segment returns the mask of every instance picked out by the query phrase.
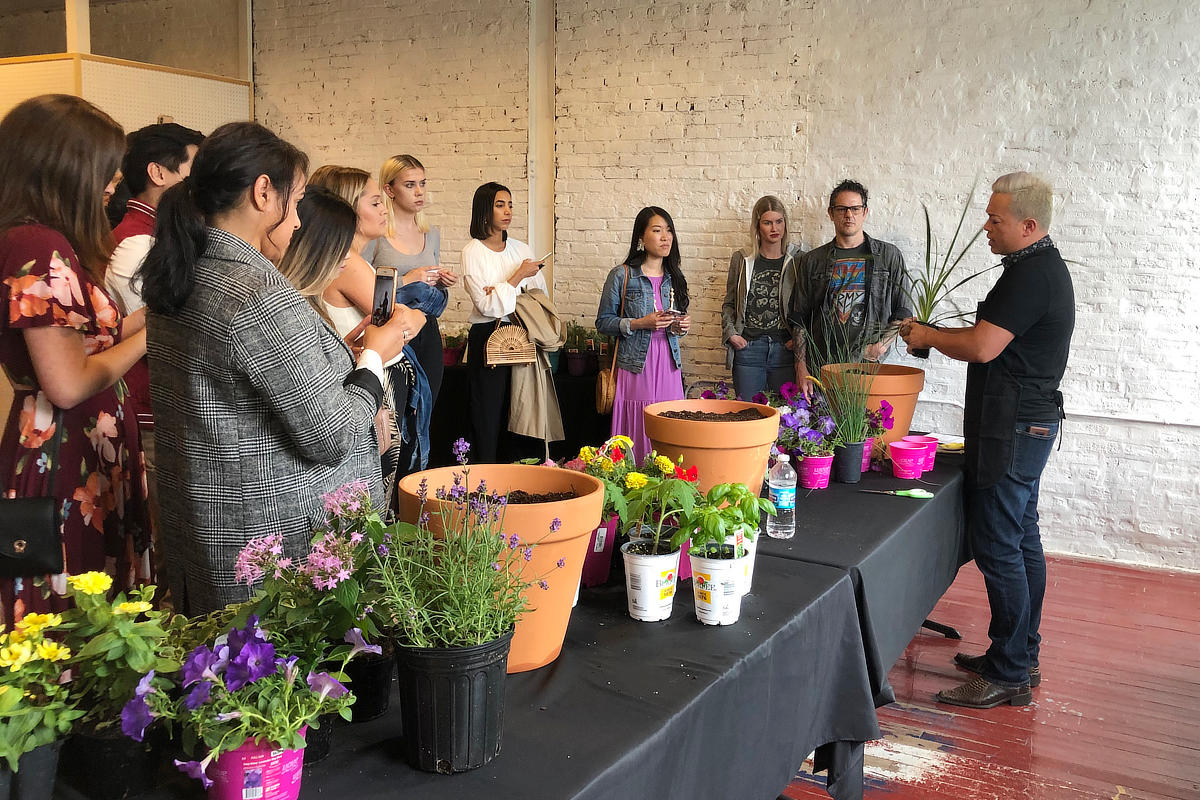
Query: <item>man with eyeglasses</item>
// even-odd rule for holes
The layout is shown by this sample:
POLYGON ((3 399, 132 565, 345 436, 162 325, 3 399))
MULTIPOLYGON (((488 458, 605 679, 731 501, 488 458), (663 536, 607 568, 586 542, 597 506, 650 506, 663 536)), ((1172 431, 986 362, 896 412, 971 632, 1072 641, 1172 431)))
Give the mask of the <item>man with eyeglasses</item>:
POLYGON ((903 256, 894 245, 868 236, 863 229, 868 214, 867 189, 858 181, 844 180, 830 194, 828 214, 835 227, 835 239, 804 254, 799 260, 797 280, 790 305, 790 322, 808 333, 804 338, 797 337, 794 349, 796 380, 807 398, 813 386, 807 376, 817 374, 823 363, 834 358, 850 358, 877 361, 886 353, 895 337, 894 331, 887 332, 889 323, 907 318, 913 314, 906 305, 905 288, 907 277, 903 256))

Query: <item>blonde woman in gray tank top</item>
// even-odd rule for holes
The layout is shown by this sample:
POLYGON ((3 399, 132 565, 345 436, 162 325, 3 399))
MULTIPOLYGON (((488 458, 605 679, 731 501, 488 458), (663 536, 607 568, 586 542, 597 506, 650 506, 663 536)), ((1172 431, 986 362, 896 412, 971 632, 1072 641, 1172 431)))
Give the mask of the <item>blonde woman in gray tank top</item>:
MULTIPOLYGON (((379 184, 387 198, 388 225, 386 234, 375 241, 373 249, 367 255, 373 267, 392 266, 403 276, 403 283, 423 281, 444 292, 457 283, 458 277, 453 271, 440 266, 440 231, 430 226, 424 216, 426 179, 423 165, 414 156, 403 154, 388 158, 381 167, 379 184)), ((442 381, 443 370, 441 333, 436 318, 429 315, 425 326, 410 344, 429 381, 432 398, 435 405, 442 381)))

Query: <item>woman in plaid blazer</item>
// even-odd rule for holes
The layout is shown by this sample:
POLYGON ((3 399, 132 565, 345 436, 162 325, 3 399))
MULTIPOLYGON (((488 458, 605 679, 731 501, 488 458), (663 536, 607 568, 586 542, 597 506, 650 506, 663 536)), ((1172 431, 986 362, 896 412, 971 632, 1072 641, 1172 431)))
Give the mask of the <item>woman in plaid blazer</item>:
POLYGON ((249 597, 251 589, 234 582, 235 556, 252 537, 282 533, 287 556, 299 558, 306 553, 313 526, 324 519, 321 495, 354 480, 366 480, 374 496, 380 491, 378 450, 373 421, 382 400, 382 366, 417 332, 399 315, 382 327, 367 327, 356 369, 350 350, 275 267, 299 224, 295 203, 304 190, 307 159, 299 150, 256 123, 232 123, 217 129, 199 148, 190 178, 165 196, 158 210, 157 240, 140 272, 148 313, 148 346, 155 425, 162 535, 169 585, 179 610, 199 615, 249 597))

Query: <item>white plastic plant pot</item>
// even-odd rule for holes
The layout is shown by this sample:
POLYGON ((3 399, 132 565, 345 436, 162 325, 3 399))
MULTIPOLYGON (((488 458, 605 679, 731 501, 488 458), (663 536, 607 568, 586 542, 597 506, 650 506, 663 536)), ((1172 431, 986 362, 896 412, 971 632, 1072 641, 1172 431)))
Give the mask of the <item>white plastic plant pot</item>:
POLYGON ((670 617, 676 589, 679 559, 679 550, 663 555, 641 555, 629 552, 629 548, 636 542, 626 542, 621 548, 625 566, 628 608, 631 617, 639 621, 661 621, 670 617))
MULTIPOLYGON (((751 593, 752 588, 752 584, 754 569, 756 558, 757 535, 753 539, 746 537, 743 538, 743 547, 746 552, 745 564, 742 576, 742 582, 740 590, 743 595, 751 593)), ((736 535, 731 535, 726 537, 726 545, 735 545, 736 535)))
POLYGON ((694 550, 689 554, 693 573, 693 589, 696 615, 699 621, 708 625, 731 625, 739 619, 744 577, 748 555, 733 559, 707 558, 696 554, 694 550))

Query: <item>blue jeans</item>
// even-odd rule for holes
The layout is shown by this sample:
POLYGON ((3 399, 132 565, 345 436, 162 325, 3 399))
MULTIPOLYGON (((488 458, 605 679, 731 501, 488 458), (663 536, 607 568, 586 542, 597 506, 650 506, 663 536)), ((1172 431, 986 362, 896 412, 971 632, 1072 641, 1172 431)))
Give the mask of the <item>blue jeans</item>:
POLYGON ((747 347, 734 352, 734 363, 732 373, 735 392, 740 399, 748 400, 756 394, 769 388, 777 390, 785 383, 794 379, 795 374, 793 353, 785 347, 783 342, 770 336, 763 336, 748 341, 747 347))
POLYGON ((1010 466, 1005 476, 993 486, 982 488, 968 486, 966 493, 966 518, 969 539, 977 565, 984 577, 991 613, 989 632, 991 644, 987 652, 982 674, 993 683, 1012 686, 1028 683, 1028 670, 1038 663, 1040 642, 1039 628, 1046 582, 1046 567, 1041 543, 1037 509, 1040 478, 1058 433, 1059 422, 1034 423, 1022 422, 1015 426, 1010 466), (1045 433, 1029 431, 1031 427, 1045 429, 1045 433))

